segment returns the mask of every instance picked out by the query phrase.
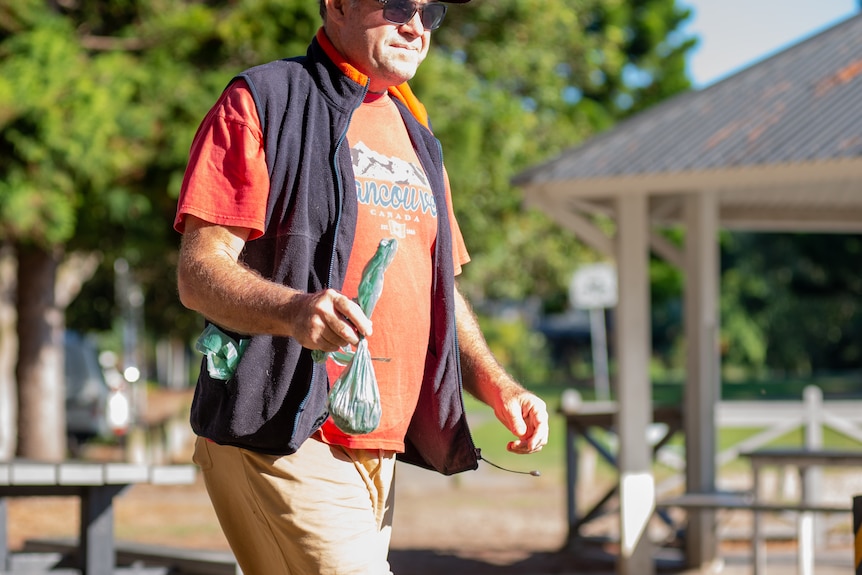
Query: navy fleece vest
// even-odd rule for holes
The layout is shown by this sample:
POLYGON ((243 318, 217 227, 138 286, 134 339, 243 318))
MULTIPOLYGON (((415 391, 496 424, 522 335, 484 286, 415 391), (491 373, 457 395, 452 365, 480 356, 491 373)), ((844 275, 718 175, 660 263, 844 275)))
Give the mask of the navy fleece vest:
MULTIPOLYGON (((263 129, 266 159, 271 181, 264 236, 246 244, 240 261, 271 280, 311 293, 328 287, 341 289, 355 232, 357 208, 353 170, 346 135, 352 113, 362 102, 367 89, 346 77, 333 65, 315 39, 305 57, 281 60, 250 69, 240 75, 251 89, 263 129)), ((310 352, 291 338, 253 335, 233 378, 227 382, 210 379, 203 363, 191 412, 193 431, 214 441, 269 454, 292 454, 325 420, 328 383, 325 367, 312 362, 310 352)), ((448 474, 476 468, 479 454, 472 441, 464 413, 454 315, 454 281, 451 239, 447 210, 440 208, 438 218, 432 309, 432 330, 420 400, 406 437, 406 451, 399 459, 448 474)), ((396 100, 419 158, 429 178, 438 206, 446 205, 440 142, 396 100)))

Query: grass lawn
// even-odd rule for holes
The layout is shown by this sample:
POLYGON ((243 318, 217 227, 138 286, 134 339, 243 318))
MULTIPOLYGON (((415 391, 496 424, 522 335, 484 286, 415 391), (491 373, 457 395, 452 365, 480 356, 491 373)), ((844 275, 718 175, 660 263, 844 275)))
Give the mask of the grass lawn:
MULTIPOLYGON (((491 409, 469 396, 465 395, 465 406, 472 422, 471 429, 475 445, 481 449, 483 457, 500 466, 522 471, 537 469, 545 476, 563 481, 565 477, 565 420, 558 412, 561 394, 564 388, 556 385, 530 389, 545 401, 548 407, 551 431, 548 445, 539 453, 526 456, 509 453, 506 449, 507 443, 513 439, 511 433, 498 422, 491 409)), ((765 428, 753 426, 749 428, 725 428, 717 430, 717 451, 721 451, 757 434, 765 428)), ((862 449, 862 444, 830 428, 823 428, 823 444, 825 448, 840 449, 862 449)), ((804 444, 804 432, 801 427, 770 442, 766 447, 797 447, 804 444)), ((775 382, 771 384, 776 393, 783 398, 792 397, 800 387, 799 381, 788 382, 789 390, 775 382)), ((749 465, 746 461, 738 459, 726 465, 723 469, 730 472, 742 471, 749 465)), ((599 458, 597 473, 611 475, 615 473, 612 467, 599 458)), ((670 445, 682 451, 685 437, 679 433, 671 440, 670 445)), ((655 471, 659 479, 674 471, 658 464, 655 471)), ((768 402, 764 401, 765 407, 768 408, 768 402)))

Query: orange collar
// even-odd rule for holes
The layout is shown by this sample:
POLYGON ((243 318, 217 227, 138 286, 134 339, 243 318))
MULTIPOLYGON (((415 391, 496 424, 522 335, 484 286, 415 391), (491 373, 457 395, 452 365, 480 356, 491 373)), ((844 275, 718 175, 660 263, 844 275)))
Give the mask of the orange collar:
MULTIPOLYGON (((321 27, 316 34, 316 39, 328 57, 345 76, 360 85, 367 86, 369 82, 369 78, 349 63, 343 55, 337 50, 321 27)), ((427 110, 414 94, 407 82, 388 88, 389 94, 401 101, 421 124, 430 129, 427 110)))

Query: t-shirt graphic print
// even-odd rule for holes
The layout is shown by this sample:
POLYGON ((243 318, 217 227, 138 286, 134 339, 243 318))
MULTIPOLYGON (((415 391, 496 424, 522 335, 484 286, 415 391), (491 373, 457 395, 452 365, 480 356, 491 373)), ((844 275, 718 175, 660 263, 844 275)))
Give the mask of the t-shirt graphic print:
POLYGON ((380 220, 378 229, 400 240, 406 239, 408 235, 415 236, 425 220, 430 218, 436 225, 437 207, 425 173, 419 165, 394 157, 387 157, 375 152, 362 141, 351 148, 359 204, 370 210, 370 215, 380 220))
MULTIPOLYGON (((348 297, 356 297, 362 272, 383 238, 395 238, 399 244, 393 260, 385 272, 383 290, 371 317, 375 331, 368 342, 381 395, 381 422, 377 430, 365 435, 349 436, 339 430, 330 419, 321 431, 325 441, 354 448, 404 451, 403 439, 417 402, 423 374, 430 330, 430 298, 433 273, 433 256, 437 230, 437 206, 426 175, 414 151, 399 111, 387 94, 368 99, 354 114, 348 134, 353 164, 358 205, 357 229, 343 291, 348 297)), ((344 368, 329 360, 327 366, 330 382, 334 382, 344 368)))

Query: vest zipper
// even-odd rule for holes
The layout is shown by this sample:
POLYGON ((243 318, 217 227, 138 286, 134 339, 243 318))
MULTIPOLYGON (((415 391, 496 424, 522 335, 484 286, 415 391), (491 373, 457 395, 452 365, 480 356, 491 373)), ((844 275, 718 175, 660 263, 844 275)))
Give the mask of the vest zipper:
MULTIPOLYGON (((338 235, 340 228, 344 201, 343 194, 342 176, 338 163, 338 158, 341 147, 345 140, 354 113, 364 99, 368 92, 369 80, 364 86, 358 105, 354 106, 349 115, 344 129, 339 137, 330 160, 332 164, 336 182, 336 214, 334 234, 328 273, 325 288, 331 288, 334 262, 336 255, 338 235)), ((296 414, 294 422, 294 430, 298 425, 300 415, 303 411, 310 396, 313 383, 319 369, 325 369, 326 365, 313 362, 309 385, 309 391, 303 399, 296 414)))

